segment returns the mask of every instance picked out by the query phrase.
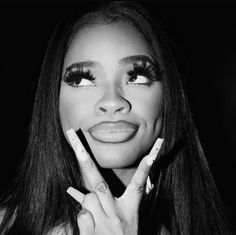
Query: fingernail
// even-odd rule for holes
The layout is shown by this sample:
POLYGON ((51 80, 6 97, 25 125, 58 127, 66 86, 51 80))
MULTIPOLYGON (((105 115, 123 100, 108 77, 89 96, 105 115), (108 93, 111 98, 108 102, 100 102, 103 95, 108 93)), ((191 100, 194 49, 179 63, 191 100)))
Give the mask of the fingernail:
POLYGON ((79 138, 75 132, 74 129, 70 129, 66 131, 66 133, 70 142, 72 147, 76 153, 79 160, 84 161, 88 158, 87 155, 87 153, 84 147, 79 138))
POLYGON ((154 154, 158 154, 159 151, 162 145, 164 139, 158 138, 152 148, 149 154, 150 155, 154 154))
POLYGON ((149 175, 146 182, 146 190, 145 190, 147 194, 153 189, 154 185, 151 183, 149 175))
POLYGON ((149 166, 151 166, 154 162, 157 156, 157 154, 149 154, 146 159, 146 164, 149 166))
POLYGON ((75 146, 78 141, 77 140, 78 137, 73 129, 70 129, 66 131, 66 133, 69 139, 72 146, 75 146))
POLYGON ((71 196, 77 201, 80 203, 82 203, 85 196, 84 194, 77 190, 72 187, 69 187, 66 192, 71 196))
POLYGON ((162 144, 164 139, 158 138, 155 143, 151 150, 149 155, 147 157, 146 162, 148 166, 151 166, 154 162, 157 156, 162 144))

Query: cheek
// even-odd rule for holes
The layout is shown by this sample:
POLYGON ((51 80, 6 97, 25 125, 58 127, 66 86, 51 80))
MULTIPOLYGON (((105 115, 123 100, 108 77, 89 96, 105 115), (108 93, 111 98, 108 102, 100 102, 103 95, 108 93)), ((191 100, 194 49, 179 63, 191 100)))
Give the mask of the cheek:
POLYGON ((134 99, 135 109, 136 111, 140 116, 146 123, 146 125, 154 124, 162 117, 163 103, 163 93, 161 85, 155 88, 157 89, 150 90, 150 92, 143 93, 143 94, 136 97, 136 99, 134 99))
POLYGON ((148 93, 137 101, 136 105, 136 109, 139 116, 142 124, 140 130, 141 141, 139 144, 139 148, 140 146, 139 152, 142 154, 147 151, 151 148, 155 141, 161 133, 160 133, 162 125, 163 103, 163 93, 161 87, 157 87, 159 88, 157 89, 152 92, 148 93))
POLYGON ((77 129, 83 125, 83 120, 87 120, 84 118, 88 116, 88 112, 92 111, 90 110, 91 104, 90 106, 89 101, 85 101, 88 99, 83 99, 83 102, 79 96, 78 95, 65 88, 65 89, 62 88, 60 93, 59 106, 59 113, 62 126, 63 130, 71 128, 77 129))

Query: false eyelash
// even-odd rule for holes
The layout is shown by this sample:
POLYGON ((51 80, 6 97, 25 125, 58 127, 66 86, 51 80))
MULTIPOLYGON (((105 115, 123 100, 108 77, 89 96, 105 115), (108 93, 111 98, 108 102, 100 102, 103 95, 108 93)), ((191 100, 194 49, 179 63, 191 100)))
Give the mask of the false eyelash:
POLYGON ((146 61, 145 63, 144 61, 141 65, 135 64, 134 65, 133 69, 129 70, 127 73, 130 77, 131 81, 133 81, 135 80, 135 76, 140 75, 145 76, 150 81, 150 85, 155 81, 159 80, 158 77, 158 75, 156 69, 151 65, 147 65, 146 61))
POLYGON ((95 79, 92 74, 90 70, 84 71, 82 69, 78 68, 75 69, 70 67, 66 69, 66 72, 63 79, 69 85, 74 86, 78 86, 82 79, 86 79, 90 81, 96 80, 95 79))

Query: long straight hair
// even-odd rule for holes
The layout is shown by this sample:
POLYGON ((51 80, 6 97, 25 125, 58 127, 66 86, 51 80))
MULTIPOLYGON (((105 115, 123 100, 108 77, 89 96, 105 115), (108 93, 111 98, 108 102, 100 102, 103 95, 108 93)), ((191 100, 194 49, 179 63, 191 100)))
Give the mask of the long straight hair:
POLYGON ((177 68, 173 51, 175 47, 163 30, 160 23, 149 15, 147 11, 139 4, 132 2, 115 1, 87 14, 78 19, 73 17, 61 21, 56 28, 49 43, 42 67, 37 89, 29 134, 28 146, 15 183, 2 202, 2 207, 6 207, 6 212, 0 228, 0 233, 9 234, 32 234, 37 235, 44 234, 58 226, 70 227, 74 234, 78 234, 77 215, 81 208, 66 193, 66 189, 72 185, 81 190, 82 181, 79 167, 73 152, 66 140, 61 128, 58 108, 62 69, 65 55, 70 44, 74 37, 83 27, 96 24, 110 24, 122 21, 132 24, 143 35, 153 52, 163 85, 164 95, 163 127, 162 134, 165 140, 158 162, 154 163, 150 175, 154 188, 148 195, 144 195, 140 208, 139 234, 159 234, 163 225, 174 235, 181 234, 207 234, 221 235, 230 234, 225 215, 224 209, 205 158, 193 120, 180 74, 177 68))

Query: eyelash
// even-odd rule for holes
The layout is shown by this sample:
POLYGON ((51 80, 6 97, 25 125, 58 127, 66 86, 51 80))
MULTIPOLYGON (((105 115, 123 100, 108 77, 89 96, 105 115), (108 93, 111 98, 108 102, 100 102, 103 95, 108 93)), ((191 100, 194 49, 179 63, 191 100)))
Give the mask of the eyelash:
MULTIPOLYGON (((130 70, 126 73, 129 77, 127 84, 130 83, 134 85, 145 85, 150 86, 154 83, 153 82, 157 80, 157 74, 155 70, 152 65, 147 65, 144 61, 141 65, 135 64, 134 65, 133 69, 130 70), (136 83, 138 84, 133 83, 137 78, 138 75, 143 76, 147 78, 148 82, 142 83, 136 83)), ((83 87, 83 85, 78 85, 80 84, 82 79, 85 79, 89 81, 93 81, 96 79, 92 74, 90 70, 84 71, 80 68, 76 67, 77 68, 72 68, 68 67, 65 74, 63 78, 65 82, 69 85, 73 87, 83 87)))
POLYGON ((85 79, 91 81, 95 80, 95 78, 92 74, 90 70, 86 71, 81 70, 83 69, 77 68, 75 69, 71 68, 67 68, 64 77, 64 81, 69 85, 73 87, 77 87, 81 86, 79 85, 82 79, 85 79))
POLYGON ((149 65, 148 66, 145 62, 140 65, 134 64, 134 68, 133 69, 128 71, 127 73, 130 77, 130 78, 128 82, 133 82, 138 78, 135 76, 139 75, 144 76, 146 79, 147 77, 148 82, 144 83, 140 83, 136 84, 134 82, 134 85, 146 85, 150 86, 154 83, 153 82, 157 80, 157 75, 153 66, 149 65))

